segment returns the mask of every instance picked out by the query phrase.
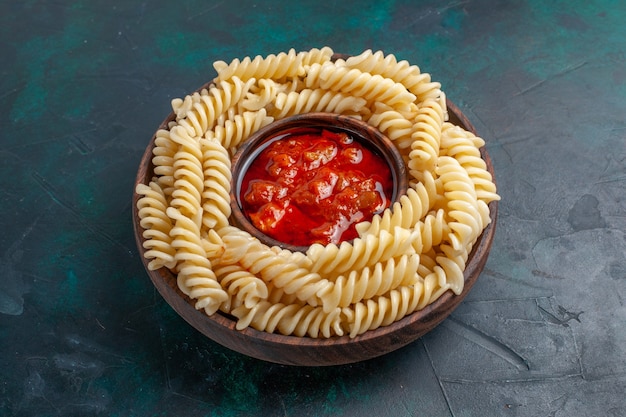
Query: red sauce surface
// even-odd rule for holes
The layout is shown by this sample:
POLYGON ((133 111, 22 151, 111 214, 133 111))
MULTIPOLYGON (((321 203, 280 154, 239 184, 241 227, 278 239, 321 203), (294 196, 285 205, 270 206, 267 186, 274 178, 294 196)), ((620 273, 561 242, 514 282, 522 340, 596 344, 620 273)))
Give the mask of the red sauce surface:
POLYGON ((272 238, 285 243, 300 246, 306 246, 316 243, 337 243, 357 237, 354 225, 359 222, 371 219, 374 214, 381 212, 390 205, 393 188, 393 181, 390 168, 384 159, 344 132, 308 128, 289 131, 275 139, 255 158, 244 175, 240 198, 243 211, 256 228, 272 238))

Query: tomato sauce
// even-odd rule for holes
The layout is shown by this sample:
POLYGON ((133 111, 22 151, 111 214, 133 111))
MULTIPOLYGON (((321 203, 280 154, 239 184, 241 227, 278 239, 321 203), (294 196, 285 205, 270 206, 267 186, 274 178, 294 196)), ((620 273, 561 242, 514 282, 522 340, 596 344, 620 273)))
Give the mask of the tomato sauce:
POLYGON ((243 211, 254 226, 265 234, 279 241, 296 246, 306 246, 316 243, 337 243, 357 237, 355 223, 370 220, 376 214, 381 212, 390 205, 393 191, 393 180, 390 168, 382 157, 343 131, 333 131, 323 128, 292 129, 274 138, 266 145, 252 162, 244 175, 241 189, 240 200, 243 211))

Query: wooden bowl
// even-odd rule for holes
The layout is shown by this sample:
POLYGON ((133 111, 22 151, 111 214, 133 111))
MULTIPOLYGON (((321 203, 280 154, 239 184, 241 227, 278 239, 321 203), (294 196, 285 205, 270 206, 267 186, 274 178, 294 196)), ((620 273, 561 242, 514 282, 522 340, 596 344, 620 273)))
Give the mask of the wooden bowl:
MULTIPOLYGON (((159 292, 175 311, 193 327, 214 341, 237 352, 266 361, 287 365, 310 366, 326 366, 352 363, 380 356, 400 348, 414 341, 431 330, 447 317, 467 295, 478 278, 486 262, 494 237, 497 213, 497 201, 489 203, 491 221, 481 234, 470 253, 464 274, 465 284, 461 294, 455 295, 449 290, 437 300, 423 309, 413 313, 390 325, 366 332, 354 338, 347 336, 318 339, 266 333, 249 328, 237 330, 233 319, 219 312, 211 316, 195 309, 193 301, 179 290, 175 274, 164 268, 152 271, 147 268, 148 262, 144 256, 142 229, 139 223, 137 203, 140 196, 134 193, 132 215, 137 246, 148 275, 159 292)), ((135 184, 148 184, 153 176, 152 153, 154 146, 154 135, 140 162, 135 184)), ((475 133, 474 127, 455 105, 448 100, 449 121, 467 130, 475 133)), ((495 178, 492 162, 483 146, 481 153, 491 174, 495 178)), ((165 129, 176 116, 172 112, 158 128, 165 129)))
POLYGON ((393 189, 390 198, 392 204, 407 192, 408 180, 406 166, 400 153, 392 141, 375 128, 364 121, 345 115, 315 112, 296 115, 277 120, 254 133, 240 146, 232 161, 231 199, 232 219, 233 224, 257 238, 268 246, 280 246, 291 251, 306 252, 309 246, 299 246, 287 244, 274 239, 257 229, 243 211, 240 197, 243 178, 248 168, 257 156, 272 139, 278 137, 295 128, 299 129, 310 128, 322 128, 346 133, 356 141, 367 147, 384 160, 389 167, 393 184, 393 189))

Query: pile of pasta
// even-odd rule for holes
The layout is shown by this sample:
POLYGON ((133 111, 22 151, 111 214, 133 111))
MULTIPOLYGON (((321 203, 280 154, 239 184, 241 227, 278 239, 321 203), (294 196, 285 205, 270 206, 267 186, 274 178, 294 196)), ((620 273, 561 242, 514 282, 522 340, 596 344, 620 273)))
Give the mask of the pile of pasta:
POLYGON ((171 102, 176 118, 156 134, 153 155, 154 176, 148 184, 138 184, 138 210, 149 269, 169 268, 177 277, 178 288, 209 316, 221 311, 235 318, 237 330, 251 327, 258 330, 302 337, 323 338, 347 335, 353 338, 367 331, 389 325, 437 300, 445 291, 461 294, 464 284, 464 271, 472 246, 490 221, 489 202, 499 199, 494 182, 479 151, 485 141, 448 121, 445 96, 440 84, 418 68, 389 54, 367 50, 356 56, 336 60, 330 47, 299 52, 292 50, 269 56, 214 62, 217 75, 207 88, 171 102), (352 241, 326 245, 314 244, 304 253, 268 246, 232 224, 230 202, 231 159, 238 148, 252 133, 278 119, 307 112, 327 112, 347 115, 364 120, 391 139, 404 158, 409 178, 409 189, 393 205, 370 221, 357 224, 358 237, 352 241))

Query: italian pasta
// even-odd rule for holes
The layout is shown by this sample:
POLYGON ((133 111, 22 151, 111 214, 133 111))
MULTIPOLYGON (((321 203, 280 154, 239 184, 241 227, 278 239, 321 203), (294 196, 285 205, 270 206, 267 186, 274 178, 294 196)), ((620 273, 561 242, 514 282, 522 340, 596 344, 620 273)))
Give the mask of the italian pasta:
POLYGON ((136 187, 138 215, 149 269, 169 268, 176 275, 178 288, 194 302, 196 308, 211 316, 219 311, 236 318, 236 329, 250 328, 300 337, 325 338, 347 335, 353 337, 395 322, 437 300, 447 290, 459 295, 464 287, 463 275, 471 249, 490 220, 489 203, 500 198, 480 152, 485 140, 447 121, 446 99, 440 85, 418 67, 389 54, 368 50, 357 56, 334 60, 331 47, 299 52, 292 50, 274 55, 214 62, 217 75, 207 88, 171 102, 174 120, 155 134, 152 160, 154 176, 150 182, 136 187), (381 213, 356 225, 357 239, 339 244, 312 244, 306 252, 295 252, 276 246, 272 248, 231 223, 231 159, 239 147, 255 132, 276 120, 307 112, 330 112, 362 119, 385 134, 399 150, 406 164, 409 188, 381 213))
POLYGON ((275 112, 270 113, 274 118, 279 119, 297 114, 313 112, 330 112, 342 114, 346 114, 351 113, 358 116, 360 110, 365 106, 365 100, 361 98, 355 97, 337 92, 329 91, 321 89, 305 89, 298 92, 294 91, 287 93, 279 93, 276 98, 274 105, 275 112))
POLYGON ((221 81, 219 87, 215 85, 189 96, 184 99, 176 99, 172 100, 172 107, 177 116, 176 121, 177 124, 184 127, 188 130, 190 135, 199 136, 213 128, 216 122, 235 105, 240 103, 244 97, 248 97, 248 93, 255 80, 249 80, 245 82, 238 77, 234 77, 228 81, 221 81))
MULTIPOLYGON (((272 54, 266 57, 256 56, 253 60, 246 56, 243 60, 235 59, 229 65, 222 61, 215 61, 214 67, 218 74, 217 80, 227 80, 233 77, 237 77, 243 80, 249 80, 253 78, 260 79, 264 78, 275 79, 280 79, 290 77, 295 77, 304 75, 304 67, 302 63, 305 59, 305 54, 296 54, 295 50, 291 49, 286 53, 282 52, 276 55, 272 54)), ((311 57, 318 56, 323 58, 324 53, 311 52, 311 57)))
POLYGON ((167 216, 166 212, 168 205, 163 191, 156 182, 153 181, 148 185, 141 184, 137 186, 137 194, 141 196, 138 202, 138 213, 141 220, 140 225, 144 230, 143 235, 144 239, 143 246, 146 250, 144 254, 145 258, 150 260, 148 266, 150 270, 156 270, 162 267, 173 268, 177 265, 174 258, 175 250, 172 245, 172 240, 170 234, 172 227, 172 219, 167 216))
POLYGON ((338 66, 331 62, 327 62, 323 64, 312 64, 306 78, 306 86, 310 88, 314 86, 318 86, 324 89, 341 92, 352 95, 356 97, 362 97, 370 103, 381 102, 386 104, 395 108, 406 109, 410 108, 409 104, 415 101, 416 97, 411 93, 401 84, 377 74, 372 74, 355 69, 351 69, 345 66, 338 66))
POLYGON ((351 68, 355 68, 368 73, 381 75, 405 86, 405 88, 416 96, 418 103, 430 98, 440 100, 446 98, 441 96, 441 84, 437 82, 432 82, 430 74, 426 73, 422 73, 419 67, 414 65, 410 65, 407 61, 397 61, 394 55, 390 54, 386 55, 381 51, 372 52, 371 50, 367 50, 359 55, 348 58, 345 63, 346 67, 351 68))

